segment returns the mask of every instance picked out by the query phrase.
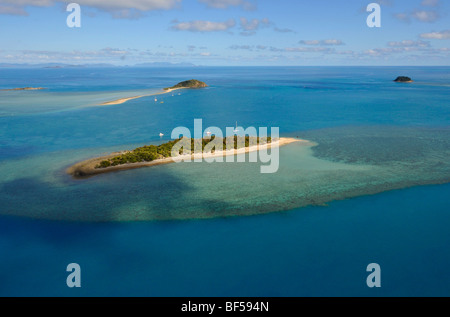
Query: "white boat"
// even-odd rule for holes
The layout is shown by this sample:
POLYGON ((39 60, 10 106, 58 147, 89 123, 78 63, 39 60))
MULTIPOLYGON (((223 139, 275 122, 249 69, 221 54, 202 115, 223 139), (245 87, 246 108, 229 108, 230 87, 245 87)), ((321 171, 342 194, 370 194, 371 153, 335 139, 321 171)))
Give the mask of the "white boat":
POLYGON ((158 100, 157 98, 154 99, 156 103, 158 100))
POLYGON ((209 136, 211 136, 212 132, 209 131, 209 130, 205 133, 209 136))
POLYGON ((165 135, 162 133, 160 133, 159 136, 162 137, 165 135))
POLYGON ((239 132, 239 130, 237 124, 237 120, 236 122, 236 128, 232 131, 235 133, 239 132))

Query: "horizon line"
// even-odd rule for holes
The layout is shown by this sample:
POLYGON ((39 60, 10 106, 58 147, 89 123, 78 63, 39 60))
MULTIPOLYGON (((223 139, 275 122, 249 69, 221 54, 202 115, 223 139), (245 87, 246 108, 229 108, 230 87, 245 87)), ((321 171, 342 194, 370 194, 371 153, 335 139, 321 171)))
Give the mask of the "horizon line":
MULTIPOLYGON (((141 65, 146 63, 140 63, 132 65, 121 65, 105 63, 98 63, 76 64, 54 63, 42 63, 38 64, 24 63, 0 63, 0 68, 15 68, 23 66, 36 67, 41 66, 49 69, 54 68, 86 67, 92 66, 115 67, 129 67, 152 68, 179 68, 222 67, 228 68, 229 67, 450 67, 450 63, 449 65, 193 65, 180 65, 176 63, 173 64, 167 63, 167 65, 141 65), (56 64, 53 66, 48 66, 52 64, 56 64)), ((189 64, 187 63, 179 63, 182 64, 189 64)))

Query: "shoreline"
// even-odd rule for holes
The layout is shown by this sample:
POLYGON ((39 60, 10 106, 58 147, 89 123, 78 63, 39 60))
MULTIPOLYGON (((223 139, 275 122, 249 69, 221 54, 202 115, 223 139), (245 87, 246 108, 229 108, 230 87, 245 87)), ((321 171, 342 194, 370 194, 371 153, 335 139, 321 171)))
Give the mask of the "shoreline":
POLYGON ((104 102, 100 104, 98 104, 99 106, 116 105, 122 104, 127 102, 127 101, 140 98, 145 97, 160 95, 169 93, 176 90, 183 89, 188 89, 186 88, 169 88, 171 89, 164 90, 160 92, 144 95, 134 96, 130 97, 120 98, 115 100, 104 102))
POLYGON ((303 142, 311 145, 311 142, 307 140, 292 138, 280 138, 278 141, 262 145, 256 145, 251 147, 247 147, 235 150, 218 151, 213 153, 202 153, 182 155, 174 158, 170 157, 162 159, 159 159, 149 162, 130 163, 103 168, 95 168, 100 162, 125 153, 130 151, 124 151, 111 153, 111 154, 86 160, 75 164, 66 169, 66 173, 77 179, 85 178, 106 173, 139 168, 162 165, 179 162, 187 161, 201 158, 201 159, 222 157, 238 155, 272 148, 273 147, 279 147, 296 142, 303 142))

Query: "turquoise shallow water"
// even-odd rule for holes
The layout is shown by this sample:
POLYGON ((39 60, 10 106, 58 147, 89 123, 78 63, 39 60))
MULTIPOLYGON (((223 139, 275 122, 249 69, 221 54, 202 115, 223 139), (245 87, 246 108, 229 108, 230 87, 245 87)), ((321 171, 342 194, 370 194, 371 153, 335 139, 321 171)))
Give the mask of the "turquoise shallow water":
POLYGON ((1 225, 0 252, 5 255, 0 262, 0 295, 250 295, 283 296, 318 295, 449 295, 450 278, 445 269, 450 262, 446 246, 448 242, 448 184, 389 191, 393 189, 429 184, 445 184, 450 180, 449 153, 449 127, 450 109, 448 99, 450 77, 448 68, 194 68, 190 69, 108 69, 99 79, 100 70, 1 70, 0 81, 2 88, 41 86, 50 88, 44 92, 0 92, 0 201, 1 225), (232 126, 236 120, 243 126, 279 126, 282 135, 302 137, 318 143, 314 148, 293 144, 280 149, 280 170, 274 175, 260 175, 258 164, 176 164, 109 174, 84 180, 74 180, 63 173, 66 167, 82 159, 150 143, 160 143, 159 131, 169 135, 172 128, 181 125, 192 128, 194 118, 202 118, 205 126, 232 126), (152 97, 137 99, 118 106, 92 107, 89 100, 92 95, 103 101, 142 91, 153 91, 188 78, 197 78, 211 84, 209 89, 163 96, 164 104, 155 103, 152 97), (82 290, 70 290, 65 288, 65 264, 79 262, 84 269, 82 290), (365 265, 377 261, 382 265, 384 285, 379 291, 365 287, 365 265), (391 81, 401 73, 416 79, 413 85, 400 85, 391 81), (133 220, 211 218, 217 219, 181 221, 129 222, 133 220), (422 288, 416 289, 410 275, 419 272, 422 288), (24 273, 25 263, 35 263, 36 271, 24 273), (96 223, 67 223, 68 219, 96 223), (223 218, 223 216, 254 215, 250 217, 223 218), (60 221, 33 220, 28 217, 60 221))

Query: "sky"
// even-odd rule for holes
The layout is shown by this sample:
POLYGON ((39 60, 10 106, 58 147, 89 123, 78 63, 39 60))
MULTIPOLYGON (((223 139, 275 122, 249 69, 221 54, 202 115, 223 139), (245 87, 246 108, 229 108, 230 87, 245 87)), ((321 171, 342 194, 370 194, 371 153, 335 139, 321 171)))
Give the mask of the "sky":
POLYGON ((0 63, 59 63, 76 64, 109 63, 117 65, 131 65, 156 62, 185 63, 207 66, 342 66, 361 65, 378 66, 435 65, 450 66, 450 1, 446 0, 266 0, 81 0, 75 1, 53 0, 0 0, 0 63), (81 27, 68 27, 66 21, 71 12, 67 12, 67 5, 72 2, 79 4, 81 12, 81 27), (371 3, 378 3, 381 9, 381 27, 368 27, 366 20, 371 12, 367 12, 367 6, 371 3))

